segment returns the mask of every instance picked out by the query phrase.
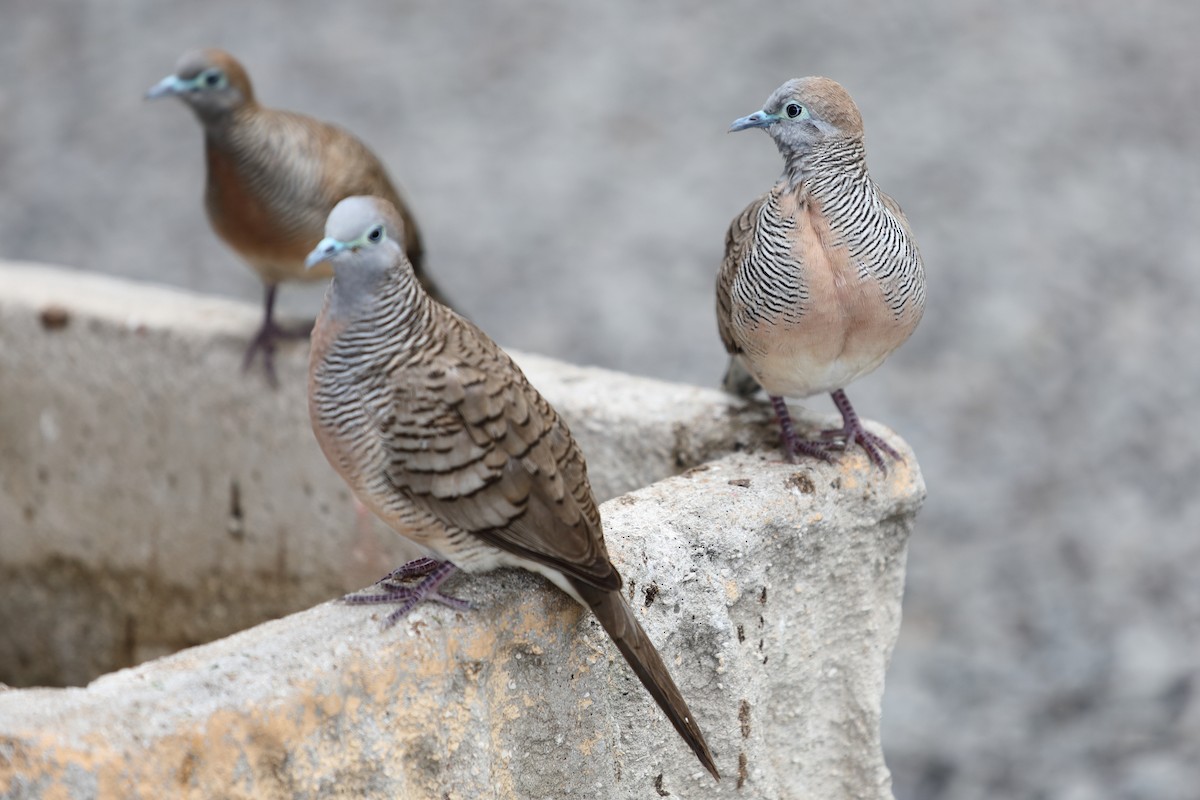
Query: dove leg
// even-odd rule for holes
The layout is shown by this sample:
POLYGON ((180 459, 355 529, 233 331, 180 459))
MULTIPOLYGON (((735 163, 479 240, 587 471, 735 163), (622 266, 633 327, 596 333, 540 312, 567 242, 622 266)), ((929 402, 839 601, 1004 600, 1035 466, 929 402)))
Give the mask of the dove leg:
POLYGON ((263 312, 263 321, 246 350, 242 365, 243 372, 247 371, 257 353, 261 351, 265 373, 269 384, 273 387, 278 387, 278 382, 274 366, 274 357, 277 341, 284 334, 274 321, 273 314, 277 288, 275 285, 266 285, 264 293, 263 312))
POLYGON ((406 615, 419 603, 426 600, 436 601, 458 610, 470 610, 470 602, 440 593, 437 588, 458 569, 449 562, 439 562, 432 559, 424 558, 403 565, 383 579, 379 584, 385 591, 368 594, 347 595, 342 600, 349 604, 385 604, 398 603, 400 607, 388 615, 384 622, 384 628, 392 626, 406 615), (402 586, 396 581, 424 575, 424 580, 414 586, 402 586))
POLYGON ((832 461, 827 451, 831 448, 829 444, 822 442, 815 442, 803 439, 796 433, 788 410, 782 397, 772 396, 770 398, 781 429, 781 437, 788 460, 794 462, 795 456, 805 455, 825 461, 832 461))
POLYGON ((831 398, 843 418, 843 428, 821 432, 824 439, 843 439, 846 447, 852 442, 857 442, 863 449, 874 464, 886 473, 887 469, 883 456, 884 453, 897 460, 901 460, 900 454, 880 437, 866 430, 844 391, 840 389, 830 394, 831 398))
POLYGON ((264 290, 263 319, 262 324, 248 346, 243 359, 242 370, 247 370, 258 352, 262 352, 264 368, 269 384, 273 387, 278 387, 278 382, 274 366, 274 358, 277 341, 285 339, 308 338, 313 326, 311 322, 294 330, 281 327, 274 321, 274 308, 277 290, 276 285, 267 285, 264 290))
POLYGON ((424 557, 407 562, 394 570, 375 583, 380 584, 385 584, 417 577, 427 576, 444 563, 428 557, 424 557))

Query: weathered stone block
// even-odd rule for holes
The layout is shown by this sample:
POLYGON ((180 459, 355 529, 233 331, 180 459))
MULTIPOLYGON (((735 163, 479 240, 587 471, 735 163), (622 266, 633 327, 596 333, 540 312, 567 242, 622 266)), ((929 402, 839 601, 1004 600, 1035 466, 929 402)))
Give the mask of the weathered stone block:
POLYGON ((0 790, 13 797, 99 796, 504 798, 646 797, 890 798, 890 780, 879 745, 879 713, 885 667, 898 630, 907 537, 925 490, 910 454, 884 480, 860 457, 837 466, 781 464, 756 455, 735 455, 610 501, 601 507, 611 550, 642 622, 665 656, 715 752, 724 780, 717 785, 700 768, 591 617, 540 578, 510 571, 456 580, 450 587, 479 606, 467 614, 425 604, 393 630, 379 630, 380 613, 330 603, 94 681, 89 687, 0 692, 0 790))

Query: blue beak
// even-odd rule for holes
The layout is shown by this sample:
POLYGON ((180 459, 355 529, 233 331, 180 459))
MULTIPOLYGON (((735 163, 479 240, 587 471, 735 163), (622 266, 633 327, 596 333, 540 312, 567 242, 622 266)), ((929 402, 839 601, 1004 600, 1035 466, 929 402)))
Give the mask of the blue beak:
POLYGON ((145 99, 151 100, 167 96, 179 94, 187 90, 188 86, 186 82, 182 81, 175 75, 169 75, 163 79, 148 90, 145 95, 145 99))
POLYGON ((306 269, 310 269, 320 263, 331 259, 347 248, 346 244, 338 240, 331 237, 325 237, 308 255, 305 261, 306 269))
POLYGON ((729 132, 735 132, 745 130, 751 128, 765 128, 778 120, 778 117, 759 110, 747 116, 738 119, 733 122, 729 128, 729 132))

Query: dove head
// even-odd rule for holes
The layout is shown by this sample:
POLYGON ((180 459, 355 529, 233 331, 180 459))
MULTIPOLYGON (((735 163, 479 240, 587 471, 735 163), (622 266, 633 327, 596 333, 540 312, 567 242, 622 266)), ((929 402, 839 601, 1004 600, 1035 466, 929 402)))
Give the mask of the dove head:
POLYGON ((188 52, 181 57, 173 74, 167 76, 147 91, 146 99, 155 99, 168 96, 178 96, 204 121, 219 119, 233 111, 255 103, 250 80, 242 65, 227 52, 217 49, 203 49, 188 52))
POLYGON ((355 196, 343 199, 331 211, 326 223, 325 237, 307 257, 305 265, 309 268, 328 261, 334 269, 334 293, 347 299, 360 294, 374 294, 398 273, 411 272, 403 251, 403 222, 393 205, 380 197, 355 196))
POLYGON ((806 155, 825 143, 838 140, 860 141, 863 134, 862 118, 854 102, 844 88, 833 80, 822 77, 808 77, 789 80, 773 92, 760 110, 734 121, 729 130, 733 132, 754 128, 763 128, 775 141, 785 159, 806 155))

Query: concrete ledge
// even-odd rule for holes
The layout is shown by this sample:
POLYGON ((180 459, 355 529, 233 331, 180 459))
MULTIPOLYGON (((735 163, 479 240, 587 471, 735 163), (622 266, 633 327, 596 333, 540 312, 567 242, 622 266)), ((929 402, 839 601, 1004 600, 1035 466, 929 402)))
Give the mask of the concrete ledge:
MULTIPOLYGON (((0 263, 0 677, 15 684, 81 684, 107 671, 213 639, 361 587, 408 556, 403 540, 357 514, 348 491, 320 454, 308 424, 305 391, 307 344, 286 347, 277 359, 282 388, 272 392, 258 370, 240 373, 241 354, 260 317, 252 305, 44 265, 0 263)), ((535 356, 516 354, 531 379, 568 420, 588 459, 593 487, 601 501, 774 435, 763 409, 733 401, 719 392, 564 364, 535 356)))
POLYGON ((705 730, 726 779, 718 786, 700 769, 592 618, 539 578, 512 572, 456 579, 449 587, 480 607, 465 614, 426 604, 391 631, 379 632, 380 613, 331 603, 95 681, 88 688, 0 692, 0 793, 7 797, 179 797, 630 798, 873 798, 890 797, 890 780, 880 751, 878 722, 884 670, 898 630, 906 542, 925 491, 910 451, 906 460, 883 480, 861 459, 848 458, 840 466, 780 464, 752 455, 733 456, 608 502, 602 508, 611 551, 626 578, 629 594, 705 730))

